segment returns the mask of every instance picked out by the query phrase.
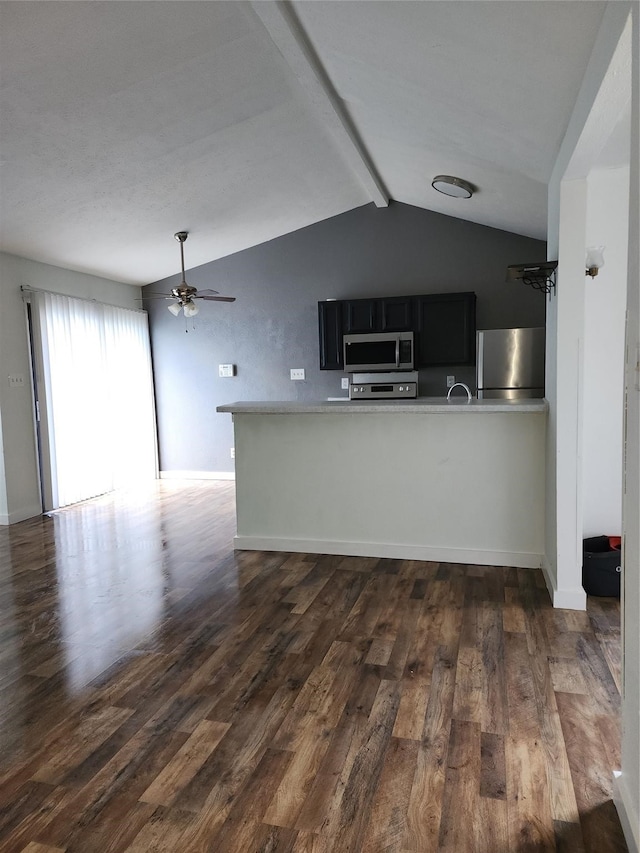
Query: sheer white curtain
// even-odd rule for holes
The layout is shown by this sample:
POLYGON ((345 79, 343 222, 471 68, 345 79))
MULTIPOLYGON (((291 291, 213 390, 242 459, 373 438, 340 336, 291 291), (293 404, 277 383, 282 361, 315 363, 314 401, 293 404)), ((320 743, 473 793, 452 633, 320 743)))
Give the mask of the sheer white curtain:
POLYGON ((38 387, 45 509, 55 509, 101 494, 130 483, 158 476, 152 375, 147 316, 145 312, 119 308, 47 292, 34 292, 31 296, 38 387))

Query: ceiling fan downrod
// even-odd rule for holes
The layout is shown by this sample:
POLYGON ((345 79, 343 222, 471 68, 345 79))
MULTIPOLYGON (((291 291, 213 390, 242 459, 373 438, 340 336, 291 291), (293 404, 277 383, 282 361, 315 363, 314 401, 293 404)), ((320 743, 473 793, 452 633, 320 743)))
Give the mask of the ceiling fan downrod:
POLYGON ((180 243, 181 261, 182 275, 182 279, 181 283, 186 284, 185 276, 184 253, 184 243, 188 236, 188 231, 181 231, 174 234, 174 238, 180 243))

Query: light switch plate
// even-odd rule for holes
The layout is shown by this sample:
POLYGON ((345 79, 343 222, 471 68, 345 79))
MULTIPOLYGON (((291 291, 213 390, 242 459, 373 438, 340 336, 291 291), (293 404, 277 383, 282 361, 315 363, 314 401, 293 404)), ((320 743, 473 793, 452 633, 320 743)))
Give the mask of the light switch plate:
POLYGON ((290 380, 305 380, 305 369, 298 368, 300 369, 290 369, 290 380))

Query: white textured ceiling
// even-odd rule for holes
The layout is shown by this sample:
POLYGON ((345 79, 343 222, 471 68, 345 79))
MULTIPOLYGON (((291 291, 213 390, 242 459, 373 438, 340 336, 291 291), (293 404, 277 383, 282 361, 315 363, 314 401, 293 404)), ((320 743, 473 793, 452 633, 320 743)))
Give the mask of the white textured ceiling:
POLYGON ((588 2, 380 1, 321 0, 277 6, 268 0, 254 2, 114 2, 0 2, 2 85, 0 140, 2 163, 2 251, 141 285, 179 271, 179 252, 172 233, 186 229, 192 234, 185 248, 187 266, 196 266, 372 201, 381 206, 387 198, 536 237, 545 238, 547 181, 573 107, 606 4, 588 2), (430 180, 437 173, 457 174, 479 187, 471 201, 448 199, 432 190, 430 180))

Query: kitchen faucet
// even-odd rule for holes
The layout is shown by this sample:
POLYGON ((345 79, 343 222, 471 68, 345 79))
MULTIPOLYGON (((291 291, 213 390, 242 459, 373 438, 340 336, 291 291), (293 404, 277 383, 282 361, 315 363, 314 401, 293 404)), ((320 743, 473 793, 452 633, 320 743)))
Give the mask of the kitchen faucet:
POLYGON ((468 398, 467 403, 471 402, 472 394, 469 387, 465 383, 461 382, 455 382, 449 389, 447 396, 447 400, 449 401, 452 392, 454 388, 459 386, 464 388, 466 390, 468 398))

